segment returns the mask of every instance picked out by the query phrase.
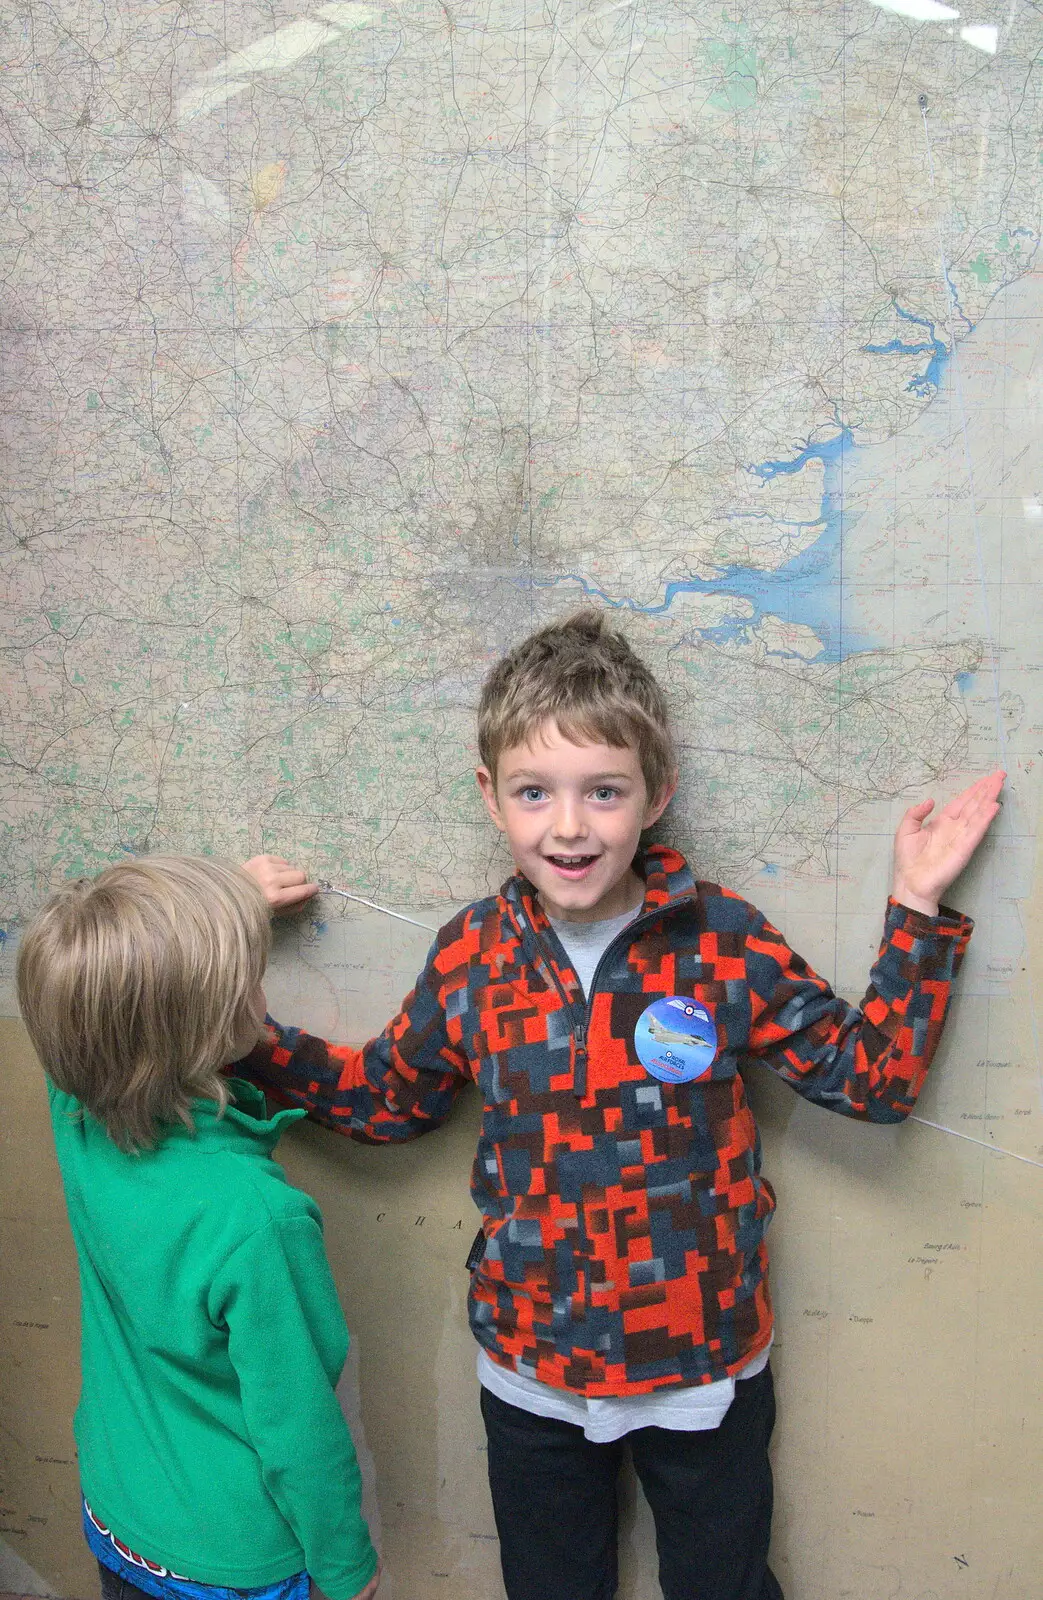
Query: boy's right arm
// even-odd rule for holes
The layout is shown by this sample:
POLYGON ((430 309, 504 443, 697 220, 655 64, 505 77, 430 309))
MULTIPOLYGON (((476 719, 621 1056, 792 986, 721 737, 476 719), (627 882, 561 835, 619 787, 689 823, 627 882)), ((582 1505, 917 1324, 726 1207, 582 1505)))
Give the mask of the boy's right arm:
MULTIPOLYGON (((444 1001, 445 977, 439 963, 453 970, 456 985, 467 956, 453 937, 463 934, 464 912, 436 938, 417 983, 384 1033, 361 1048, 334 1044, 266 1018, 266 1037, 235 1069, 287 1104, 302 1107, 316 1120, 363 1142, 394 1142, 416 1138, 444 1121, 470 1073, 459 1024, 448 1022, 444 1001)), ((279 857, 268 855, 252 858, 244 867, 259 884, 274 912, 295 908, 315 893, 317 885, 306 881, 304 872, 279 857)))
POLYGON ((444 1121, 467 1078, 467 1060, 445 1043, 432 1049, 431 1032, 417 1030, 414 1014, 421 991, 420 984, 384 1033, 361 1048, 332 1043, 267 1017, 264 1040, 242 1061, 235 1064, 235 1071, 273 1093, 282 1104, 303 1107, 317 1121, 364 1143, 406 1141, 431 1130, 444 1121))

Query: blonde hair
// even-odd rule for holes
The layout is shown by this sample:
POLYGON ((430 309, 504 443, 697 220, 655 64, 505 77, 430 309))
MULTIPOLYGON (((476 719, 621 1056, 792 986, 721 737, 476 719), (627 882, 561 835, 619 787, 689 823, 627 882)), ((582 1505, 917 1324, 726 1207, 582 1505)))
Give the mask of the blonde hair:
POLYGON ((255 1021, 250 1003, 266 967, 271 940, 268 906, 260 887, 239 867, 209 859, 171 856, 134 859, 111 867, 94 879, 68 884, 56 892, 32 919, 20 944, 17 968, 18 998, 28 1033, 45 1070, 58 1088, 76 1097, 123 1150, 153 1146, 164 1124, 180 1123, 192 1128, 191 1100, 198 1097, 217 1101, 223 1112, 229 1096, 219 1070, 255 1021))
POLYGON ((648 666, 637 656, 622 633, 607 626, 605 614, 590 607, 532 634, 496 664, 483 683, 478 712, 478 740, 481 759, 495 781, 497 761, 504 751, 526 743, 545 725, 553 721, 564 738, 578 743, 601 742, 616 748, 632 747, 638 754, 650 799, 654 799, 674 776, 677 764, 665 697, 648 666))

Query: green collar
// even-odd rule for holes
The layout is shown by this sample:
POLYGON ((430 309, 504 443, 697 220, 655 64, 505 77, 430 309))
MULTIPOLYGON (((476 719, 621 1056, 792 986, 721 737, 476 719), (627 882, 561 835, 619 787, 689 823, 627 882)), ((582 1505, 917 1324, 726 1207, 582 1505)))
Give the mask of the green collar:
MULTIPOLYGON (((215 1100, 198 1098, 191 1103, 196 1138, 220 1147, 239 1147, 259 1144, 268 1150, 272 1149, 289 1126, 305 1117, 308 1113, 302 1108, 285 1108, 268 1117, 264 1093, 250 1082, 230 1076, 226 1081, 231 1099, 223 1116, 215 1100)), ((194 1136, 187 1129, 177 1125, 164 1130, 164 1137, 179 1133, 190 1138, 194 1136)))

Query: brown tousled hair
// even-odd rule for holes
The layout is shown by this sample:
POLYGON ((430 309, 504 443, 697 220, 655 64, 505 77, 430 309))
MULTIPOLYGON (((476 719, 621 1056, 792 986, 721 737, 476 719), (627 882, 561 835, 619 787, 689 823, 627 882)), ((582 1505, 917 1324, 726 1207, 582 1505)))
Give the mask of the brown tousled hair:
POLYGON ((497 663, 484 680, 478 711, 478 741, 481 760, 496 782, 497 761, 504 751, 527 742, 547 723, 554 722, 564 738, 578 743, 601 742, 616 748, 633 747, 638 754, 650 800, 675 776, 677 764, 665 697, 654 676, 620 632, 609 627, 604 613, 590 607, 530 635, 497 663))
POLYGON ((219 1070, 248 1033, 253 1019, 249 1002, 266 968, 271 939, 268 905, 257 883, 239 867, 209 859, 183 856, 155 856, 121 862, 92 879, 59 888, 32 919, 20 944, 17 968, 18 997, 25 1024, 44 1069, 59 1089, 74 1096, 121 1148, 132 1151, 153 1146, 164 1123, 192 1127, 191 1100, 204 1097, 226 1107, 229 1094, 219 1070))

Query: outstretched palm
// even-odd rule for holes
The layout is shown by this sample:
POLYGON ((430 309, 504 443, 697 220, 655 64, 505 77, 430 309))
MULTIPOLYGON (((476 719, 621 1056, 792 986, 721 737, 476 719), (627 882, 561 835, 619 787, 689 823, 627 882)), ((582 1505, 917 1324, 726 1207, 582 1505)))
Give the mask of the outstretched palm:
POLYGON ((928 799, 908 808, 896 832, 894 851, 894 898, 904 904, 932 915, 936 913, 939 898, 967 864, 1000 808, 998 797, 1005 777, 1001 769, 978 780, 950 801, 928 822, 935 801, 928 799))

